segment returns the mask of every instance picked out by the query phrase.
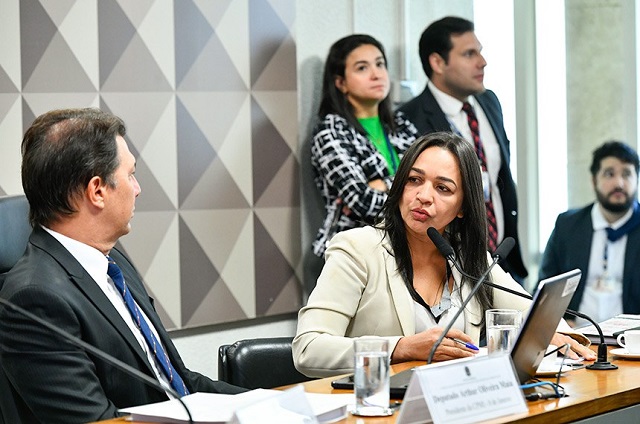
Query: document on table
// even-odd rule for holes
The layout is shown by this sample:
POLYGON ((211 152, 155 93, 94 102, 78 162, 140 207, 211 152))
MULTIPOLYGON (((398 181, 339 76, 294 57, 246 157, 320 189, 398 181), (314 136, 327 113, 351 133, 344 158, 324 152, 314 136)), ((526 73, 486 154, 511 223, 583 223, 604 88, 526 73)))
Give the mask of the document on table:
MULTIPOLYGON (((186 396, 181 399, 189 410, 195 424, 222 424, 232 421, 235 412, 258 403, 264 402, 264 408, 273 408, 273 402, 265 402, 269 399, 288 396, 288 392, 302 390, 313 414, 319 422, 331 422, 346 416, 348 405, 354 402, 353 394, 328 394, 304 393, 301 386, 285 391, 258 389, 235 395, 204 393, 196 393, 186 396)), ((130 414, 133 421, 156 422, 175 424, 189 423, 189 419, 184 406, 176 399, 163 402, 121 409, 120 412, 130 414)), ((265 409, 265 416, 273 412, 265 409)))
MULTIPOLYGON (((599 325, 603 333, 606 345, 618 345, 616 339, 619 333, 631 329, 640 329, 640 315, 628 314, 621 314, 599 323, 599 325)), ((599 333, 593 325, 589 325, 585 327, 575 329, 588 337, 593 343, 600 343, 599 333)))

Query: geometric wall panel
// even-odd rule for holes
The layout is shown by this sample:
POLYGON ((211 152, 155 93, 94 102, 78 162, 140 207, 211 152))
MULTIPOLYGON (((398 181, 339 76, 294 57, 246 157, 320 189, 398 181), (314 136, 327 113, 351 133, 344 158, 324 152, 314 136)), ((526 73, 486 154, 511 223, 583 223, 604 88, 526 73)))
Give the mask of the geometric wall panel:
POLYGON ((0 195, 21 193, 19 148, 23 132, 38 115, 52 109, 72 107, 98 107, 122 117, 127 126, 126 140, 137 161, 136 175, 142 190, 137 200, 131 233, 118 242, 140 270, 163 320, 169 328, 186 328, 298 311, 302 302, 299 178, 297 115, 296 48, 293 38, 296 0, 3 0, 0 15, 0 151, 5 164, 0 170, 0 195))
MULTIPOLYGON (((275 11, 274 4, 277 8, 279 2, 266 0, 253 0, 251 4, 249 15, 250 20, 251 82, 253 88, 265 89, 295 89, 295 50, 290 48, 291 34, 288 24, 293 23, 283 21, 282 16, 275 11), (288 72, 283 73, 284 68, 280 68, 280 76, 279 81, 287 81, 285 88, 275 85, 256 87, 256 83, 262 76, 271 63, 282 63, 284 58, 288 59, 283 62, 288 65, 288 72), (293 71, 293 78, 287 79, 293 71), (281 55, 280 50, 285 52, 281 55)), ((270 69, 275 72, 275 67, 270 69)))
POLYGON ((254 202, 261 198, 264 191, 269 185, 282 166, 293 153, 290 147, 285 141, 274 125, 269 119, 267 114, 262 110, 258 103, 254 101, 251 108, 252 114, 252 138, 253 172, 254 202), (265 162, 264 157, 268 154, 271 160, 265 162))
MULTIPOLYGON (((259 218, 255 217, 254 221, 255 241, 255 249, 254 253, 255 257, 256 293, 256 313, 260 316, 267 315, 269 309, 278 297, 280 293, 295 276, 294 268, 289 264, 286 258, 279 250, 277 244, 269 234, 264 224, 259 218)), ((297 303, 297 307, 301 306, 297 303)))
POLYGON ((203 176, 216 156, 216 152, 207 140, 205 135, 179 99, 176 101, 177 129, 177 149, 179 189, 179 201, 181 206, 193 189, 201 180, 203 176))
POLYGON ((11 79, 6 71, 0 65, 0 89, 2 93, 18 93, 19 91, 17 87, 11 79))

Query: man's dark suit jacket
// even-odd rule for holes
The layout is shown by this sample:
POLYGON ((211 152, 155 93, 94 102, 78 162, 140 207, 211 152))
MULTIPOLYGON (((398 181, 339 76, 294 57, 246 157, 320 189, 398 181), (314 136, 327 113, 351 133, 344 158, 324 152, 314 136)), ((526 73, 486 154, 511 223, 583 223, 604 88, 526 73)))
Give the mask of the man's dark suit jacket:
MULTIPOLYGON (((119 408, 167 400, 166 395, 75 346, 36 323, 8 309, 0 309, 0 363, 11 387, 11 391, 22 422, 52 422, 79 423, 115 417, 119 408)), ((155 379, 146 355, 124 321, 96 283, 73 256, 50 234, 38 227, 31 234, 26 253, 6 276, 0 295, 66 331, 155 379)), ((172 363, 183 378, 190 392, 211 392, 234 393, 245 390, 221 382, 217 382, 186 368, 159 318, 136 270, 125 256, 113 248, 110 255, 120 267, 133 297, 155 327, 172 363)))
MULTIPOLYGON (((517 213, 517 198, 516 187, 509 167, 510 159, 510 145, 504 127, 501 106, 495 94, 491 90, 487 90, 481 94, 474 97, 485 113, 491 126, 500 148, 502 164, 498 174, 498 186, 503 205, 504 225, 504 237, 513 237, 516 242, 514 249, 500 265, 522 284, 528 274, 523 261, 518 236, 517 213)), ((450 125, 446 117, 429 88, 425 87, 424 91, 419 95, 399 108, 416 127, 421 135, 439 131, 451 131, 450 125)))
MULTIPOLYGON (((589 270, 589 264, 593 231, 593 225, 591 217, 592 204, 582 208, 570 210, 559 215, 543 256, 539 272, 539 280, 547 278, 577 268, 582 271, 582 276, 576 291, 569 305, 569 309, 578 310, 582 299, 589 270)), ((640 226, 636 228, 627 234, 627 240, 624 263, 622 300, 624 313, 635 314, 640 314, 640 274, 637 269, 640 262, 640 226)))

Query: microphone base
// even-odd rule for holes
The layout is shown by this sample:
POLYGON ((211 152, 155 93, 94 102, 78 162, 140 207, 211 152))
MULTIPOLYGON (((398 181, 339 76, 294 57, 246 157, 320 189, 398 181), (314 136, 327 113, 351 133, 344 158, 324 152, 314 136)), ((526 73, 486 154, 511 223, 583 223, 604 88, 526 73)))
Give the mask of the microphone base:
POLYGON ((597 361, 592 364, 587 366, 586 365, 586 369, 593 370, 613 370, 618 369, 618 366, 614 365, 609 362, 603 362, 597 361))

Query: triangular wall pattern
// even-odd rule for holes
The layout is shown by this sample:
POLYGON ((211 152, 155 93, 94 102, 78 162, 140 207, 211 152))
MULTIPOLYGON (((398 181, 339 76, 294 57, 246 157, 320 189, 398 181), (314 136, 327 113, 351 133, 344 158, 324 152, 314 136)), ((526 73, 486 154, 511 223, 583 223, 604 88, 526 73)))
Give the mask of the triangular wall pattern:
POLYGON ((122 117, 127 126, 126 140, 137 161, 135 174, 141 186, 131 232, 119 242, 140 271, 167 327, 183 328, 293 312, 301 307, 301 284, 296 271, 301 269, 297 130, 296 53, 294 38, 295 0, 19 0, 18 6, 3 8, 0 23, 8 35, 2 40, 4 56, 0 60, 0 154, 11 161, 0 170, 0 195, 20 193, 20 144, 23 133, 36 117, 49 110, 70 107, 98 107, 122 117))

